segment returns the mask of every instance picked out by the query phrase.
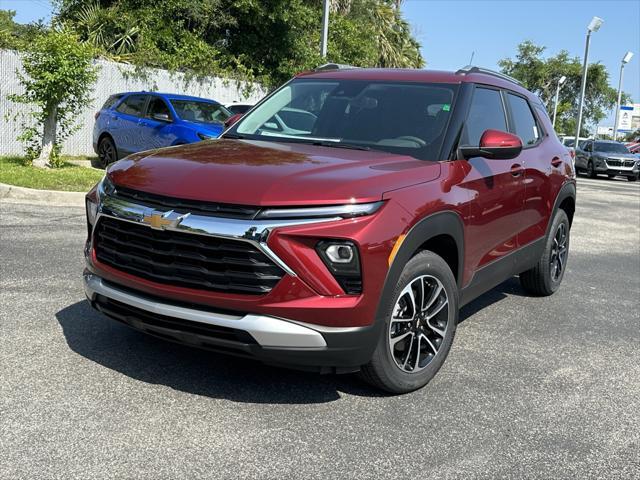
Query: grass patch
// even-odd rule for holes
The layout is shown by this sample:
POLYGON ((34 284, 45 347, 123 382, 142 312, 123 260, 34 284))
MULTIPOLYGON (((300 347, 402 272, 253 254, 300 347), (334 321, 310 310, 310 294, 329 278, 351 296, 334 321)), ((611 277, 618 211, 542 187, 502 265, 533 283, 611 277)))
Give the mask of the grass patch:
MULTIPOLYGON (((86 192, 102 178, 104 171, 75 165, 65 161, 62 167, 50 169, 42 169, 24 165, 24 159, 20 157, 0 157, 0 183, 37 189, 67 191, 86 192)), ((80 157, 67 157, 76 161, 80 157)))

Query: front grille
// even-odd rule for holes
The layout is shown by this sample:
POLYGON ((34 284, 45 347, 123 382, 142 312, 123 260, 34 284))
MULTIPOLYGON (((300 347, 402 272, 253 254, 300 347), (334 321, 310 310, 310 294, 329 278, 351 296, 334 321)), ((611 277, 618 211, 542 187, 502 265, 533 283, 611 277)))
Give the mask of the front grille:
POLYGON ((244 219, 253 219, 259 211, 259 208, 248 206, 207 202, 203 201, 173 198, 130 189, 123 187, 117 186, 115 191, 112 195, 117 198, 161 210, 173 210, 179 213, 188 213, 229 218, 244 219))
POLYGON ((270 260, 264 253, 248 242, 218 238, 209 236, 164 230, 155 230, 146 226, 102 216, 97 225, 94 234, 94 242, 97 259, 104 264, 130 274, 160 283, 189 288, 221 292, 259 295, 270 292, 284 274, 283 270, 270 260))
POLYGON ((606 161, 609 166, 620 167, 633 167, 636 161, 632 160, 611 159, 607 159, 606 161))

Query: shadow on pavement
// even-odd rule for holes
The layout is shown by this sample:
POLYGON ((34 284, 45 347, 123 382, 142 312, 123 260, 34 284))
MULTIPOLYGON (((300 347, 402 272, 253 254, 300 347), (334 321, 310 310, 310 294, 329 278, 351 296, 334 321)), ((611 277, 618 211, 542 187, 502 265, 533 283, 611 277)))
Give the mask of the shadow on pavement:
POLYGON ((331 402, 340 399, 340 392, 361 396, 373 397, 382 396, 378 391, 370 387, 353 375, 322 375, 267 366, 259 362, 178 345, 138 332, 107 317, 92 309, 87 301, 81 301, 59 311, 56 316, 69 346, 74 352, 101 365, 143 382, 164 385, 177 390, 199 395, 249 403, 308 404, 331 402))
MULTIPOLYGON (((249 403, 304 404, 324 403, 338 400, 341 392, 359 396, 376 397, 384 395, 370 387, 353 375, 322 375, 268 366, 259 362, 178 345, 141 333, 108 318, 92 309, 87 301, 81 301, 58 311, 56 316, 69 346, 74 352, 103 366, 140 381, 153 384, 159 384, 188 393, 249 403)), ((460 313, 460 323, 482 309, 511 295, 524 295, 515 276, 464 307, 460 313)))

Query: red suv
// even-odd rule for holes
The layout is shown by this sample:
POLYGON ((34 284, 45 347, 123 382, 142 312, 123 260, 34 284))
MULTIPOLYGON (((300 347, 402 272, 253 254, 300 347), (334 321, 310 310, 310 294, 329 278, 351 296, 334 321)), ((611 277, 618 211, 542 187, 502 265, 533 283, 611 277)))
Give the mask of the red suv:
POLYGON ((361 372, 364 378, 388 392, 406 392, 424 386, 439 370, 451 347, 461 306, 516 274, 525 289, 535 295, 551 295, 559 286, 566 269, 571 224, 575 208, 575 172, 568 152, 557 139, 541 101, 509 77, 475 67, 452 72, 327 67, 298 75, 255 106, 217 140, 135 154, 111 165, 104 179, 87 195, 88 234, 84 280, 86 293, 93 306, 110 317, 161 338, 277 364, 325 372, 361 372))

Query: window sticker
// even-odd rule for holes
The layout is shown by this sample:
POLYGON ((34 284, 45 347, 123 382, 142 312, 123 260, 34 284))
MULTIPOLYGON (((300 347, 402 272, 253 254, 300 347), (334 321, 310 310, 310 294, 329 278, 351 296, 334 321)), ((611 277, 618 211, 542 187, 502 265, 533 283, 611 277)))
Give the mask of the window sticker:
POLYGON ((450 111, 450 104, 443 104, 442 109, 442 111, 448 111, 446 112, 450 111))

